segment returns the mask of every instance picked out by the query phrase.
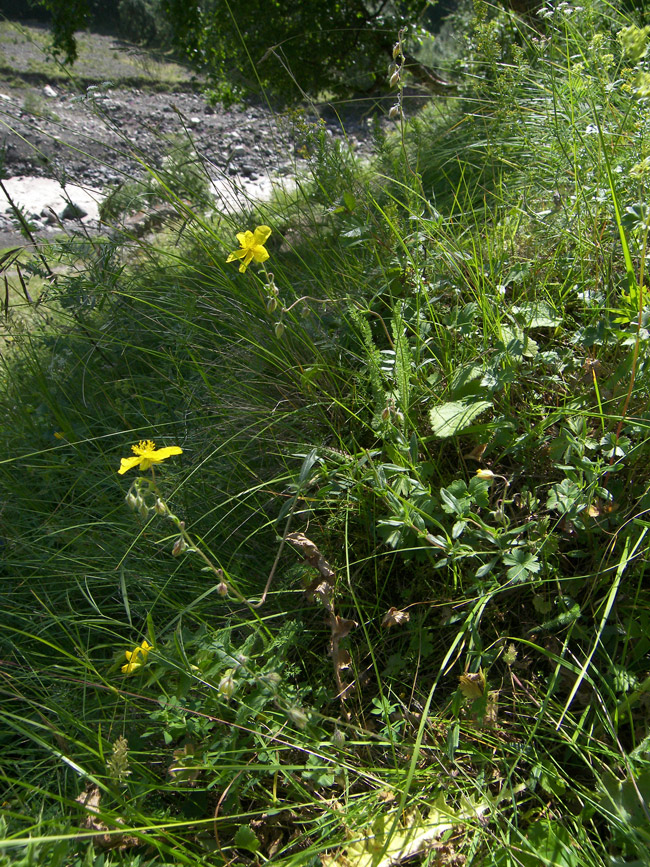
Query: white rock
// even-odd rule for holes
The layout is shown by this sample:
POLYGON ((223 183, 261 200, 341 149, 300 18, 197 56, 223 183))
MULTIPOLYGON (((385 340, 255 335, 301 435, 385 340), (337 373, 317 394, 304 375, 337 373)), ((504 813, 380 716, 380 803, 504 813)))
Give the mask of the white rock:
MULTIPOLYGON (((48 222, 57 223, 57 216, 71 201, 86 213, 84 221, 99 220, 99 205, 105 196, 97 189, 82 187, 70 183, 63 190, 58 181, 52 179, 20 176, 6 179, 3 183, 11 200, 19 207, 28 213, 37 212, 48 222)), ((0 213, 12 214, 11 205, 0 190, 0 213)))
POLYGON ((59 95, 56 90, 48 84, 44 86, 42 91, 44 95, 50 98, 55 98, 59 95))

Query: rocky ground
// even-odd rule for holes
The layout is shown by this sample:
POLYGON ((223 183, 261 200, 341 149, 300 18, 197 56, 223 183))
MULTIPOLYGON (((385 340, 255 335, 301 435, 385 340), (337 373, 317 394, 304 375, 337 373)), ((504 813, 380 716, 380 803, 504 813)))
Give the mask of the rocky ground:
MULTIPOLYGON (((96 211, 70 194, 62 200, 60 183, 81 185, 94 191, 97 200, 127 179, 144 175, 143 163, 156 166, 181 142, 190 142, 210 176, 217 184, 228 179, 261 191, 270 177, 293 175, 304 159, 305 122, 315 122, 318 115, 278 115, 263 106, 236 106, 228 109, 210 105, 183 68, 140 63, 138 80, 126 75, 129 46, 110 36, 86 33, 83 44, 84 77, 74 80, 45 58, 35 67, 34 54, 42 53, 43 32, 37 28, 23 27, 8 44, 6 24, 0 34, 0 53, 6 61, 0 72, 0 147, 4 158, 3 170, 5 180, 5 187, 30 224, 36 238, 69 228, 82 217, 89 228, 96 228, 96 211), (93 56, 97 58, 97 83, 92 83, 93 56), (10 50, 12 75, 8 75, 6 62, 10 50), (58 195, 58 200, 43 204, 46 198, 58 195), (40 41, 28 38, 33 31, 40 41), (45 179, 53 183, 46 190, 45 179)), ((351 147, 368 153, 371 148, 370 105, 366 104, 344 117, 344 130, 334 112, 322 112, 328 135, 345 137, 351 147)), ((10 205, 2 203, 0 217, 0 247, 25 243, 10 205)))

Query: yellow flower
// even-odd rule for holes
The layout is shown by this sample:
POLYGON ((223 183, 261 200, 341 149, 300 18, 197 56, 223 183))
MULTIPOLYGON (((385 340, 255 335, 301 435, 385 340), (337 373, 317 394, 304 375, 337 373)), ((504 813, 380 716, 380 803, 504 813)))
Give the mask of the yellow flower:
POLYGON ((488 469, 478 469, 476 472, 477 477, 480 479, 489 481, 492 480, 495 476, 494 472, 488 469))
POLYGON ((241 249, 235 251, 230 254, 226 260, 228 263, 237 259, 242 260, 239 267, 239 271, 243 273, 253 260, 260 263, 265 261, 269 258, 269 254, 264 245, 268 239, 272 231, 270 227, 263 225, 257 227, 254 233, 250 231, 241 232, 236 235, 237 239, 241 245, 241 249))
POLYGON ((182 449, 176 446, 167 447, 157 450, 153 441, 149 440, 145 441, 140 441, 138 445, 132 446, 132 450, 137 457, 122 458, 120 467, 118 473, 123 474, 133 467, 138 466, 143 471, 173 455, 182 454, 182 449))
POLYGON ((152 647, 145 638, 140 645, 135 647, 132 651, 126 651, 125 656, 128 662, 120 668, 124 674, 132 674, 147 661, 148 655, 152 647))

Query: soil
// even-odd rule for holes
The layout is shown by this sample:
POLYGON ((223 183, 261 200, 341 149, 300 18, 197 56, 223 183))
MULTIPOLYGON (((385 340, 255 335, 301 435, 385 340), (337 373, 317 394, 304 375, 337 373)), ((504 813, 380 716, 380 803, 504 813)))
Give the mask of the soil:
MULTIPOLYGON (((304 121, 313 122, 319 118, 302 114, 278 115, 261 104, 226 108, 210 104, 187 69, 169 60, 147 59, 147 53, 111 36, 88 33, 81 35, 81 78, 76 78, 48 58, 43 49, 46 41, 42 27, 23 23, 18 31, 5 22, 0 30, 0 86, 0 146, 3 156, 3 177, 53 178, 66 184, 77 184, 107 193, 126 179, 145 175, 144 164, 155 166, 181 141, 190 141, 211 178, 218 182, 228 179, 260 186, 271 176, 293 175, 304 161, 304 121), (138 51, 138 77, 133 77, 133 51, 138 51)), ((372 109, 378 104, 365 101, 340 119, 335 112, 324 110, 320 116, 329 136, 344 137, 352 148, 369 153, 371 149, 372 109)), ((49 225, 40 211, 20 202, 37 239, 62 229, 62 224, 49 225)), ((0 215, 0 247, 25 243, 12 215, 0 215)))

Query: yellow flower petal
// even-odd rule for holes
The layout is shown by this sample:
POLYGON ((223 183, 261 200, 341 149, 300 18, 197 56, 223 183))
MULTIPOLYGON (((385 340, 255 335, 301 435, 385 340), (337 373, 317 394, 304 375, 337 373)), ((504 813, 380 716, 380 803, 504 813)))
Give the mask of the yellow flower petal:
POLYGON ((136 457, 122 458, 120 468, 117 473, 123 474, 133 467, 138 466, 144 471, 148 469, 154 464, 159 463, 172 455, 181 454, 183 450, 177 446, 167 447, 156 450, 155 445, 152 441, 142 441, 131 449, 136 453, 136 457))
POLYGON ((248 249, 240 249, 229 254, 229 255, 226 261, 228 263, 238 259, 246 257, 248 254, 248 249))
POLYGON ((265 244, 269 237, 272 231, 271 228, 266 225, 262 225, 257 227, 253 235, 254 243, 257 245, 261 245, 265 244))
POLYGON ((139 662, 129 662, 121 667, 121 671, 125 674, 131 674, 143 665, 139 662))
POLYGON ((175 446, 165 447, 158 450, 148 457, 151 461, 160 462, 173 455, 182 454, 183 450, 179 447, 175 446))
POLYGON ((254 237, 253 233, 248 230, 241 233, 237 233, 236 237, 242 248, 246 248, 250 246, 254 243, 254 237))
POLYGON ((123 474, 132 468, 139 465, 141 461, 141 457, 137 457, 121 458, 121 465, 118 471, 119 474, 123 474))
POLYGON ((260 246, 256 246, 251 248, 252 256, 256 262, 263 262, 268 259, 270 254, 268 252, 264 247, 260 246))

